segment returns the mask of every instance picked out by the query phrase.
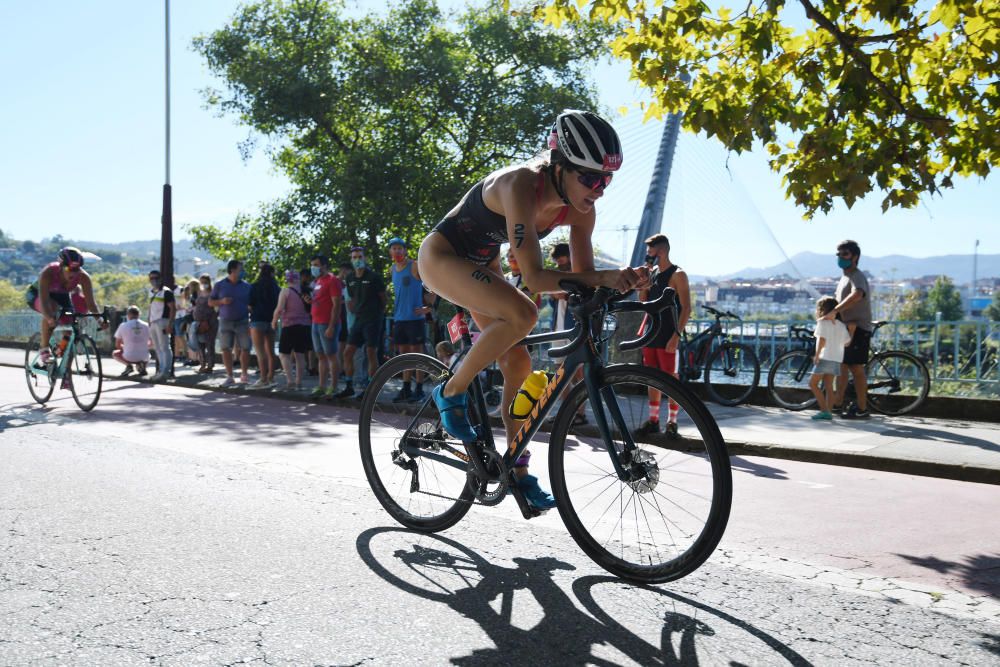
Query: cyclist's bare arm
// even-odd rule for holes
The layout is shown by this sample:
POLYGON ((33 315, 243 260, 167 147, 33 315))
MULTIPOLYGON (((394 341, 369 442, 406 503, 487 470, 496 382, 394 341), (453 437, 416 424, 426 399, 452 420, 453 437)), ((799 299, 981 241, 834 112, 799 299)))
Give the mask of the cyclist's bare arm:
MULTIPOLYGON (((561 292, 559 281, 566 278, 565 272, 544 268, 536 224, 536 219, 543 213, 555 216, 559 209, 543 212, 535 200, 534 187, 535 172, 527 169, 520 169, 500 176, 494 181, 493 186, 505 213, 511 247, 520 267, 527 287, 533 293, 561 292)), ((584 215, 571 209, 568 216, 572 242, 575 231, 578 238, 576 243, 583 262, 589 257, 590 270, 577 271, 574 266, 574 280, 591 287, 605 286, 625 291, 639 282, 638 275, 632 269, 601 271, 593 270, 593 257, 590 237, 595 223, 595 213, 593 209, 584 215)), ((571 248, 571 258, 576 256, 571 248)))

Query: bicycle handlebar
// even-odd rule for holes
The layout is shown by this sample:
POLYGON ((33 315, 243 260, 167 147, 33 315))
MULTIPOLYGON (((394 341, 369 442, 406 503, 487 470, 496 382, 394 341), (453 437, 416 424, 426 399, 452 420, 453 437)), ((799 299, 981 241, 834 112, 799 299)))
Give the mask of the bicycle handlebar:
POLYGON ((593 315, 607 308, 607 312, 642 312, 650 317, 650 325, 639 338, 619 343, 619 349, 623 351, 631 350, 646 346, 659 332, 662 325, 661 315, 663 311, 674 308, 674 299, 675 291, 671 288, 665 288, 662 294, 655 300, 646 302, 624 301, 630 292, 621 293, 606 287, 590 288, 570 280, 561 280, 559 284, 578 303, 570 303, 570 308, 576 320, 571 342, 565 345, 550 349, 548 353, 551 358, 565 357, 580 347, 587 338, 584 334, 584 326, 590 326, 590 321, 593 315), (592 292, 589 300, 582 302, 577 301, 592 292))

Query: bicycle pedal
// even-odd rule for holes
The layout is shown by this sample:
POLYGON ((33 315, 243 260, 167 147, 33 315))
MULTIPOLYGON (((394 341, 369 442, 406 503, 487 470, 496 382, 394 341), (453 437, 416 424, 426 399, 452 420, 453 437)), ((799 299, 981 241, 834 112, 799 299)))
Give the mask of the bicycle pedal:
POLYGON ((527 501, 522 492, 518 489, 516 484, 512 484, 509 489, 522 513, 523 518, 529 520, 539 516, 545 512, 530 505, 527 501))

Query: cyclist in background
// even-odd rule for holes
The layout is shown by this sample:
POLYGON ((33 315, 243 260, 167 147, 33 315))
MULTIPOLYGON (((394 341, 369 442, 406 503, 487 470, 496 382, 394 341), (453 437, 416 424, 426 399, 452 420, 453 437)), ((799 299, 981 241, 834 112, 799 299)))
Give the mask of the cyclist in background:
MULTIPOLYGON (((691 313, 689 284, 686 272, 670 261, 670 240, 663 234, 657 234, 646 239, 647 251, 646 261, 654 270, 650 288, 639 292, 638 298, 643 301, 659 298, 667 287, 675 289, 675 303, 678 319, 673 328, 664 323, 660 333, 642 350, 643 364, 663 371, 676 378, 678 365, 677 350, 681 333, 684 329, 691 313)), ((649 418, 636 431, 639 436, 658 432, 661 394, 658 390, 648 388, 649 418)), ((678 437, 677 417, 680 406, 672 400, 668 400, 668 419, 664 431, 670 437, 678 437)), ((648 324, 644 319, 643 328, 648 324)))
MULTIPOLYGON (((100 312, 94 297, 91 276, 83 270, 84 258, 80 250, 74 247, 66 247, 59 250, 58 261, 50 263, 43 268, 36 283, 29 288, 27 298, 28 306, 42 315, 40 332, 41 336, 40 360, 44 363, 48 362, 52 355, 49 344, 53 328, 61 322, 59 318, 62 312, 100 312), (79 286, 82 290, 86 309, 74 308, 72 296, 79 286)), ((107 328, 107 323, 102 319, 100 328, 107 328)))
MULTIPOLYGON (((568 274, 544 268, 539 240, 561 225, 569 226, 574 281, 592 287, 603 286, 628 292, 646 276, 644 268, 595 271, 591 236, 596 222, 595 205, 623 161, 618 135, 607 121, 590 112, 568 110, 559 114, 548 136, 548 151, 536 160, 499 169, 476 184, 423 241, 418 254, 419 274, 431 291, 469 310, 482 333, 447 384, 435 388, 433 395, 445 428, 452 436, 468 442, 477 438, 466 412, 467 389, 477 374, 496 359, 504 377, 502 406, 507 407, 532 369, 528 350, 515 344, 531 332, 537 320, 537 307, 530 297, 506 281, 499 264, 500 245, 509 242, 528 288, 533 293, 561 292, 559 282, 568 274)), ((527 474, 527 460, 516 461, 515 472, 524 495, 535 508, 548 509, 556 504, 552 496, 540 488, 537 478, 527 474)), ((519 427, 503 408, 502 415, 509 443, 519 427)))

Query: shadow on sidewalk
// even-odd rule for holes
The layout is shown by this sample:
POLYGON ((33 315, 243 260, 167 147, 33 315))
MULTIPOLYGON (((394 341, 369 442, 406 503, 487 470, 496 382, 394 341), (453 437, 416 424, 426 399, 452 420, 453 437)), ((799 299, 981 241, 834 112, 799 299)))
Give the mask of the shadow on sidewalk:
POLYGON ((933 556, 926 556, 922 557, 897 553, 896 555, 915 565, 943 574, 954 574, 961 578, 962 582, 967 588, 980 591, 1000 600, 1000 554, 991 555, 982 554, 965 557, 964 561, 945 561, 933 556))
POLYGON ((576 570, 573 565, 552 557, 514 559, 515 567, 496 566, 480 554, 453 540, 436 535, 425 535, 398 528, 374 528, 361 533, 356 542, 359 555, 375 574, 394 586, 417 597, 446 605, 482 628, 496 647, 472 650, 467 656, 439 656, 436 662, 458 665, 508 664, 617 665, 623 657, 643 665, 690 665, 720 661, 740 665, 732 660, 743 658, 746 664, 774 663, 779 656, 792 665, 803 666, 812 664, 782 642, 751 623, 680 595, 656 588, 631 586, 614 577, 588 576, 572 582, 574 599, 552 579, 555 572, 576 570), (652 614, 654 627, 662 623, 657 637, 641 636, 625 626, 635 625, 637 614, 652 614), (607 594, 626 601, 615 606, 630 610, 626 616, 616 618, 597 602, 607 594))
POLYGON ((953 432, 919 426, 903 425, 896 425, 877 434, 881 436, 895 438, 903 438, 951 443, 976 447, 990 452, 1000 452, 1000 444, 985 439, 968 436, 953 432))

